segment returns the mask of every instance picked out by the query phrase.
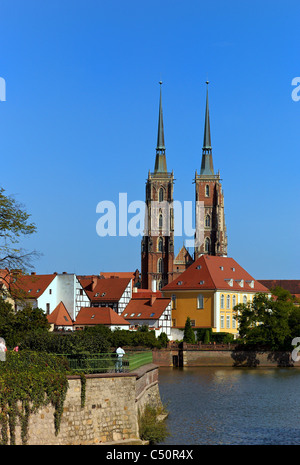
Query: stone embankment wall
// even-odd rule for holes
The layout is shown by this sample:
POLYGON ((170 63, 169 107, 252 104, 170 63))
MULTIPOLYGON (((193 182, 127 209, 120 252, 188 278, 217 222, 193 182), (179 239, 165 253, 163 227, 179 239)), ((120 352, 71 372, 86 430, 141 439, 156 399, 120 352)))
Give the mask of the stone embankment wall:
POLYGON ((207 348, 189 348, 187 344, 181 348, 170 348, 153 351, 153 362, 159 366, 180 366, 184 367, 199 366, 244 367, 300 367, 300 361, 293 361, 290 352, 263 352, 236 350, 233 348, 223 347, 219 349, 216 347, 211 349, 207 348))
MULTIPOLYGON (((85 405, 81 408, 81 380, 79 376, 70 377, 68 390, 64 405, 59 434, 55 436, 54 421, 54 407, 47 407, 39 410, 37 414, 32 414, 29 419, 28 440, 28 445, 77 445, 104 444, 110 442, 119 442, 123 440, 131 440, 138 443, 139 439, 138 416, 138 410, 142 410, 147 403, 157 407, 161 406, 161 402, 158 385, 158 367, 152 363, 141 368, 134 373, 86 375, 85 405)), ((16 443, 21 445, 20 432, 20 427, 16 427, 16 443)))

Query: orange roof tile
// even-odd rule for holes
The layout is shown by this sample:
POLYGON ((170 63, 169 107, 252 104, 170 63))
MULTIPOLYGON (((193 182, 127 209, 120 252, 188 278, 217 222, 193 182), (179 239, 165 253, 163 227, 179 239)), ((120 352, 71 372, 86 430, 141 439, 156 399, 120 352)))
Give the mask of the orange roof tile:
POLYGON ((121 326, 128 325, 128 323, 123 317, 119 315, 109 307, 82 307, 79 312, 76 318, 75 325, 95 325, 99 324, 106 325, 114 325, 121 326))
POLYGON ((84 289, 91 301, 107 302, 108 301, 119 301, 125 290, 132 278, 116 278, 118 277, 104 279, 97 276, 78 276, 80 283, 84 289))
POLYGON ((48 322, 57 326, 73 326, 73 322, 63 302, 60 302, 54 310, 50 315, 47 315, 48 322))
POLYGON ((213 290, 217 289, 224 290, 231 290, 249 292, 268 292, 267 288, 257 281, 236 262, 233 258, 225 257, 202 255, 179 276, 173 281, 162 288, 162 291, 173 290, 190 290, 194 289, 199 290, 213 290), (243 282, 243 287, 239 284, 243 282))
POLYGON ((11 290, 12 294, 17 294, 21 292, 25 295, 21 297, 35 299, 41 296, 54 279, 56 276, 56 274, 52 274, 36 275, 37 274, 28 275, 18 274, 15 282, 12 282, 11 286, 11 290))
POLYGON ((151 306, 151 299, 147 298, 145 299, 132 299, 128 304, 122 314, 122 315, 126 320, 145 319, 151 319, 155 320, 161 317, 162 314, 166 309, 170 302, 170 298, 156 298, 151 306))

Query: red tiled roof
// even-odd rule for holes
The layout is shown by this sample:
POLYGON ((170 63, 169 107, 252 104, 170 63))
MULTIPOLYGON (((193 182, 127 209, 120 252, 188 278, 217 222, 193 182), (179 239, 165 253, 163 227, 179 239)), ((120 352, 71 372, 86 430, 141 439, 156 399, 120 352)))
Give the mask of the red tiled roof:
POLYGON ((107 302, 108 301, 119 301, 125 290, 132 278, 120 278, 116 277, 112 278, 101 278, 98 276, 78 276, 80 283, 84 289, 91 301, 107 302))
POLYGON ((60 302, 54 310, 50 315, 47 315, 48 322, 57 326, 73 326, 73 322, 63 302, 60 302))
POLYGON ((163 297, 161 291, 152 291, 148 289, 138 289, 135 291, 133 291, 132 295, 132 299, 148 299, 152 296, 154 296, 157 298, 163 297))
POLYGON ((41 296, 54 279, 56 276, 56 274, 32 275, 28 275, 18 274, 15 282, 12 282, 11 287, 11 291, 13 295, 14 291, 16 293, 23 291, 24 295, 23 297, 27 298, 35 299, 41 296))
POLYGON ((257 281, 238 264, 233 258, 202 255, 179 276, 175 280, 163 287, 162 291, 173 290, 190 290, 194 289, 201 290, 212 290, 216 289, 241 291, 248 292, 268 292, 267 288, 257 281), (242 279, 244 282, 243 287, 239 286, 242 279), (249 285, 253 282, 254 286, 249 285))
POLYGON ((106 325, 115 325, 119 326, 128 325, 128 323, 123 317, 119 315, 109 307, 82 307, 79 312, 76 318, 75 325, 95 325, 99 324, 106 325))
POLYGON ((132 299, 128 304, 122 314, 123 317, 127 320, 134 320, 139 319, 143 320, 146 319, 150 319, 155 320, 159 318, 166 309, 170 302, 170 298, 159 298, 155 299, 155 300, 151 306, 151 299, 147 298, 145 299, 132 299))
POLYGON ((300 280, 279 280, 273 279, 275 280, 259 280, 259 282, 270 290, 278 286, 290 292, 291 294, 296 296, 300 294, 300 280))

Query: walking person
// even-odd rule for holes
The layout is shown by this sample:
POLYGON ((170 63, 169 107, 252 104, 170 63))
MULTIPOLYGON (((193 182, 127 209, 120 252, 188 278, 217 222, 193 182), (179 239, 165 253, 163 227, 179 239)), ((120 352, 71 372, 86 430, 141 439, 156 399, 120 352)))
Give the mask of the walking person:
POLYGON ((116 351, 117 358, 116 365, 116 372, 120 372, 124 371, 122 369, 123 356, 125 355, 125 352, 121 346, 119 346, 116 351))

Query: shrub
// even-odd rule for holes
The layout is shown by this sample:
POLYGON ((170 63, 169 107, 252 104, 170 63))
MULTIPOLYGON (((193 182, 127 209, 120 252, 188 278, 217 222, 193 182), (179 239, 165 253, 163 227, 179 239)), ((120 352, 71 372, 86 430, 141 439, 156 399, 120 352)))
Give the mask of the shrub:
POLYGON ((142 415, 139 411, 138 419, 139 425, 140 438, 146 441, 149 441, 149 444, 155 444, 163 441, 167 438, 169 434, 167 428, 165 420, 158 420, 158 414, 160 413, 157 408, 150 406, 152 405, 147 404, 142 415))

